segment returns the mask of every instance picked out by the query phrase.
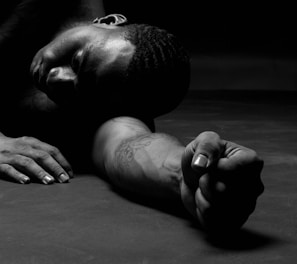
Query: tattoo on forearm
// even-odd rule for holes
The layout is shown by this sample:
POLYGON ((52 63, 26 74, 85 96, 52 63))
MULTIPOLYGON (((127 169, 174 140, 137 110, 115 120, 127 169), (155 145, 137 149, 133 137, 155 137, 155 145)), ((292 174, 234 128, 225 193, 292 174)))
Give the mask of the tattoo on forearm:
MULTIPOLYGON (((178 152, 176 156, 171 152, 171 158, 167 160, 168 151, 171 151, 171 142, 175 144, 179 144, 177 139, 166 134, 157 133, 157 134, 152 133, 139 136, 139 135, 124 141, 119 145, 114 154, 114 165, 116 168, 117 174, 126 173, 136 175, 138 179, 137 183, 146 184, 146 188, 153 188, 156 195, 158 193, 163 195, 163 191, 168 189, 171 192, 178 193, 180 184, 181 174, 180 158, 178 152), (159 146, 163 143, 168 146, 164 148, 159 146), (145 153, 139 153, 140 155, 136 157, 137 153, 142 151, 145 153), (153 144, 152 149, 147 148, 153 144), (144 162, 143 165, 139 163, 144 162)), ((120 176, 117 180, 121 181, 120 176)))
POLYGON ((137 151, 143 149, 151 144, 153 139, 156 137, 154 134, 148 135, 147 134, 142 136, 137 136, 133 138, 129 138, 128 140, 124 140, 118 147, 115 152, 115 157, 116 165, 120 167, 122 169, 128 169, 130 165, 134 160, 135 155, 137 151))
POLYGON ((136 153, 140 150, 144 149, 150 145, 157 139, 166 138, 167 140, 171 140, 173 142, 179 142, 174 138, 165 134, 160 133, 156 134, 154 133, 150 133, 152 134, 147 134, 139 136, 139 135, 136 136, 123 141, 118 147, 115 152, 115 157, 116 165, 121 167, 119 168, 124 169, 128 169, 131 163, 134 162, 134 158, 136 153))

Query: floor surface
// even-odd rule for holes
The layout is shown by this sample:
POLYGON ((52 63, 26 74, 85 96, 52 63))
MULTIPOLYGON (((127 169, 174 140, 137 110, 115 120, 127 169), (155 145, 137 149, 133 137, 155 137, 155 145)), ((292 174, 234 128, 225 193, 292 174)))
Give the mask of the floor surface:
POLYGON ((262 176, 266 188, 264 194, 259 198, 256 210, 238 234, 218 240, 212 240, 195 226, 174 204, 169 212, 147 204, 138 203, 117 193, 105 182, 94 175, 78 175, 68 184, 55 184, 51 186, 45 186, 35 183, 22 185, 4 181, 0 182, 0 264, 53 263, 74 264, 93 263, 134 264, 215 263, 295 263, 297 259, 297 141, 297 94, 293 92, 278 92, 226 91, 198 92, 190 92, 183 103, 174 111, 157 119, 157 129, 174 135, 181 139, 185 144, 201 132, 207 130, 213 130, 219 133, 222 137, 255 149, 265 162, 262 176))

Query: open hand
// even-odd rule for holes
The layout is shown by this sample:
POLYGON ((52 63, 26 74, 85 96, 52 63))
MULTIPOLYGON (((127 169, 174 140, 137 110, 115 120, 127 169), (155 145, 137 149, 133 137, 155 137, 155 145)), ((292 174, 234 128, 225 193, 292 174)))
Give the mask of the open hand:
POLYGON ((198 218, 199 222, 204 228, 212 231, 217 230, 221 231, 240 228, 245 223, 249 216, 255 209, 257 199, 265 189, 260 177, 261 171, 263 167, 263 162, 257 155, 255 151, 232 142, 223 140, 214 132, 203 132, 186 147, 182 160, 183 180, 181 187, 181 194, 183 202, 185 206, 191 214, 198 218))
POLYGON ((0 178, 7 177, 20 183, 29 183, 31 178, 45 184, 50 184, 56 181, 63 183, 68 182, 70 177, 72 177, 73 173, 71 167, 67 161, 63 156, 58 149, 46 143, 42 142, 35 138, 31 137, 9 138, 0 133, 0 178))

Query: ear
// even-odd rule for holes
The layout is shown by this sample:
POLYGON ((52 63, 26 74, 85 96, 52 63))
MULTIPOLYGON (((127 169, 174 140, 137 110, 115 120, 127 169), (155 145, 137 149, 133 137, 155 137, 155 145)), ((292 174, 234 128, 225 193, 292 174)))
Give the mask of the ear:
POLYGON ((123 15, 119 14, 111 14, 106 16, 105 16, 101 18, 96 18, 93 22, 95 23, 111 25, 122 25, 127 23, 128 22, 127 18, 123 15))

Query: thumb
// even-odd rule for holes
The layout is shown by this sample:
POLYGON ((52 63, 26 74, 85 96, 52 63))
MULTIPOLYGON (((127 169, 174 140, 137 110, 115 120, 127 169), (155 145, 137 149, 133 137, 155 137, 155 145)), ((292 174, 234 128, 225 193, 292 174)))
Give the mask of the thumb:
POLYGON ((207 169, 212 166, 216 164, 220 157, 222 152, 223 152, 224 146, 223 141, 217 133, 210 131, 205 131, 207 132, 202 132, 195 140, 195 153, 194 153, 192 161, 191 166, 197 173, 204 174, 207 169))
POLYGON ((183 177, 186 184, 190 189, 195 190, 199 187, 199 181, 200 177, 206 173, 209 167, 217 163, 217 159, 218 160, 223 149, 223 145, 222 141, 217 133, 208 131, 202 133, 194 140, 186 146, 184 154, 182 159, 182 163, 183 177))

